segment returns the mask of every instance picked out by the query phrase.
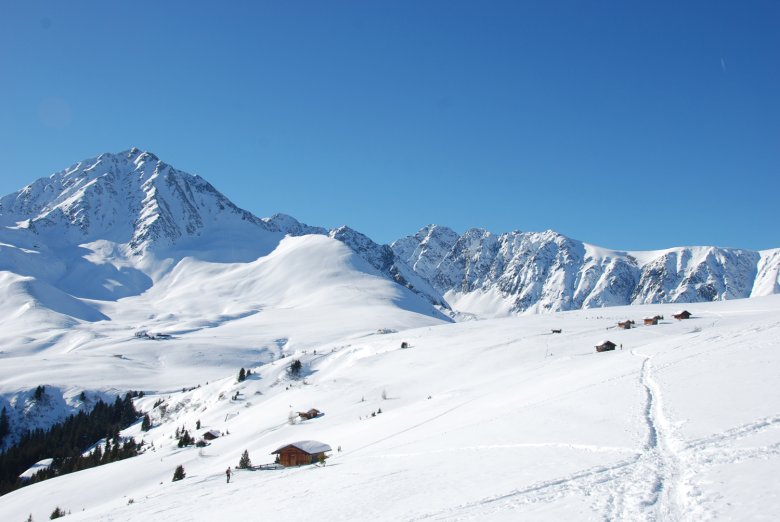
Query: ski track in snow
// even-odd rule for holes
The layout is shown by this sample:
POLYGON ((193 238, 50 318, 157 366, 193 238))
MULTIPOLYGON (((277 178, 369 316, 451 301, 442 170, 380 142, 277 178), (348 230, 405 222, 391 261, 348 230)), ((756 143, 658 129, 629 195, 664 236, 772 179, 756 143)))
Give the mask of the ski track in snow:
MULTIPOLYGON (((638 382, 644 392, 642 416, 647 428, 646 442, 633 458, 620 460, 610 465, 598 466, 539 482, 501 494, 464 503, 436 512, 423 514, 409 520, 468 520, 481 519, 539 503, 551 503, 566 496, 581 495, 591 500, 591 508, 606 521, 694 521, 716 519, 718 514, 707 509, 707 500, 696 486, 696 480, 712 466, 780 456, 780 442, 761 447, 736 448, 726 447, 731 443, 771 429, 780 429, 780 414, 687 442, 680 440, 675 434, 672 422, 664 411, 663 390, 653 374, 652 356, 632 351, 632 355, 642 358, 638 382)), ((559 443, 525 444, 455 448, 459 451, 541 447, 558 447, 608 453, 634 451, 627 448, 559 443)), ((386 455, 382 458, 415 457, 417 453, 386 455)))

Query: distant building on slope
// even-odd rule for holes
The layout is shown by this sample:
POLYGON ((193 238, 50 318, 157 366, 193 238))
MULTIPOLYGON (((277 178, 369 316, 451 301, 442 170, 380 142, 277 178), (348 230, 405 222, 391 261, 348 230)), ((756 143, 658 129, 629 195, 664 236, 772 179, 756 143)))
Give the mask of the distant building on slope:
POLYGON ((659 316, 654 316, 652 317, 645 317, 644 320, 644 325, 656 325, 658 324, 659 316))
POLYGON ((278 462, 283 466, 287 467, 304 465, 316 463, 326 458, 325 452, 332 451, 330 446, 321 442, 311 440, 295 442, 281 447, 271 453, 278 455, 278 462))
POLYGON ((606 340, 601 342, 601 343, 596 345, 596 351, 599 352, 610 351, 615 350, 616 346, 616 344, 608 340, 606 340))
POLYGON ((210 429, 203 433, 202 438, 209 441, 213 440, 220 437, 221 436, 221 432, 219 430, 215 429, 210 429))
POLYGON ((313 408, 305 412, 298 412, 299 417, 306 420, 315 418, 321 416, 322 414, 323 413, 318 410, 313 408))
POLYGON ((625 329, 631 329, 635 321, 631 320, 626 320, 624 321, 618 322, 618 328, 625 329))
POLYGON ((688 319, 691 317, 691 313, 686 310, 681 310, 683 311, 679 311, 674 314, 673 313, 673 318, 679 320, 688 319))

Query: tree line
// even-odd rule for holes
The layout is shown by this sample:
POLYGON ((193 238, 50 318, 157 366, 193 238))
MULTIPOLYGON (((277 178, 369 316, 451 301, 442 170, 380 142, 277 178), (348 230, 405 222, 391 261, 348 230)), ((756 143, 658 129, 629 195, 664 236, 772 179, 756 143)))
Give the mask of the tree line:
POLYGON ((56 476, 127 458, 138 454, 140 447, 132 438, 123 440, 118 433, 139 419, 140 414, 134 407, 132 399, 140 394, 131 391, 122 399, 118 395, 113 403, 107 403, 99 399, 89 413, 82 411, 70 415, 63 421, 55 424, 45 430, 40 428, 28 431, 12 446, 0 454, 0 495, 28 484, 56 476), (52 458, 53 462, 50 468, 39 471, 29 480, 22 480, 17 477, 37 462, 46 458, 52 458), (102 438, 106 438, 105 449, 98 445, 89 453, 84 455, 85 451, 102 438))

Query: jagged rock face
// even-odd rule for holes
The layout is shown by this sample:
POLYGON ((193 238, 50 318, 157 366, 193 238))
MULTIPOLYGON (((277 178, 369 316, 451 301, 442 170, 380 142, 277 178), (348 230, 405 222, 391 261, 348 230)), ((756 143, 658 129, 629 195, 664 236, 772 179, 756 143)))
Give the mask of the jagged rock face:
POLYGON ((379 245, 366 236, 346 226, 342 226, 329 232, 329 236, 344 243, 381 273, 388 273, 395 259, 395 255, 391 248, 387 245, 379 245))
POLYGON ((105 154, 79 163, 48 178, 40 179, 17 192, 0 199, 0 224, 5 226, 22 225, 50 240, 76 244, 102 239, 128 244, 134 252, 138 252, 155 245, 173 246, 181 237, 197 236, 203 229, 222 221, 242 222, 261 230, 268 230, 267 224, 250 213, 238 208, 202 178, 179 171, 161 161, 153 154, 133 149, 116 154, 105 154))
POLYGON ((638 303, 671 302, 700 302, 749 297, 756 277, 760 253, 733 249, 722 249, 711 247, 678 249, 668 252, 646 264, 643 268, 641 278, 633 294, 631 302, 638 303))
POLYGON ((401 285, 420 295, 433 304, 445 309, 449 308, 445 300, 427 282, 407 266, 396 254, 390 246, 378 244, 366 236, 346 226, 343 226, 329 231, 329 236, 344 243, 358 255, 365 260, 379 272, 401 285))
POLYGON ((604 250, 566 237, 554 232, 514 232, 498 235, 479 229, 471 229, 459 237, 448 229, 429 224, 414 235, 397 241, 391 246, 398 256, 442 294, 460 296, 477 293, 497 292, 513 312, 566 310, 632 304, 672 302, 697 302, 739 298, 778 292, 778 267, 780 256, 743 250, 708 247, 679 248, 661 252, 625 252, 604 250))
POLYGON ((458 240, 459 236, 456 232, 448 228, 435 225, 428 225, 413 236, 401 239, 393 243, 392 248, 398 257, 408 263, 411 268, 422 277, 429 281, 433 280, 444 257, 458 240))

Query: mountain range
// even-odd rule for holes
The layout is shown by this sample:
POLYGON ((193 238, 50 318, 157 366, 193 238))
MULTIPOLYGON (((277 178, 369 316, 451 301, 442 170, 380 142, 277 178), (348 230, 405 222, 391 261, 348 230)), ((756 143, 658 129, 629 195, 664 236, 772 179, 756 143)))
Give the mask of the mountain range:
POLYGON ((673 248, 655 251, 620 251, 605 249, 567 237, 553 231, 495 233, 475 228, 460 234, 444 226, 430 225, 389 245, 381 245, 346 225, 332 230, 306 225, 284 214, 262 219, 238 207, 205 180, 173 168, 153 154, 135 148, 115 154, 109 153, 87 159, 0 199, 0 269, 32 278, 76 299, 113 300, 143 293, 184 258, 221 263, 248 263, 271 253, 285 236, 324 235, 343 243, 375 269, 379 274, 413 291, 442 312, 456 318, 487 317, 519 313, 550 312, 631 304, 702 302, 769 295, 780 292, 780 249, 757 251, 706 246, 673 248))

